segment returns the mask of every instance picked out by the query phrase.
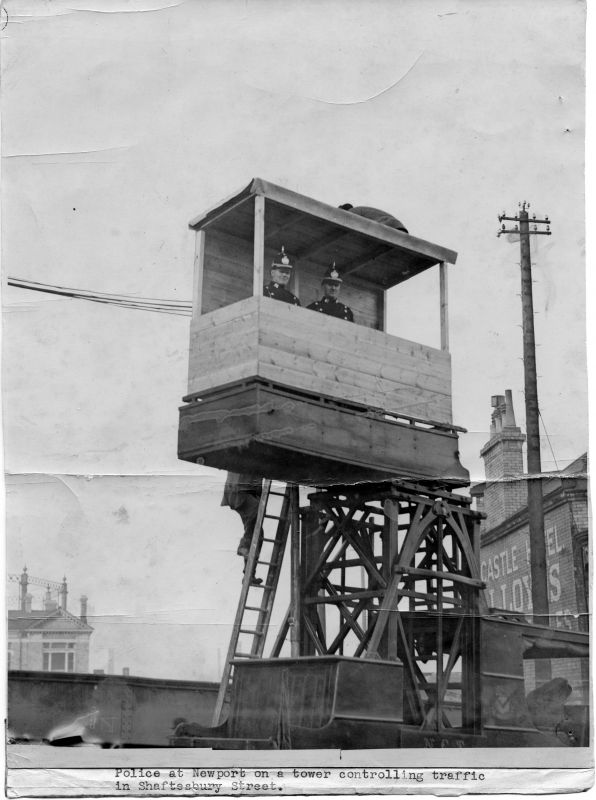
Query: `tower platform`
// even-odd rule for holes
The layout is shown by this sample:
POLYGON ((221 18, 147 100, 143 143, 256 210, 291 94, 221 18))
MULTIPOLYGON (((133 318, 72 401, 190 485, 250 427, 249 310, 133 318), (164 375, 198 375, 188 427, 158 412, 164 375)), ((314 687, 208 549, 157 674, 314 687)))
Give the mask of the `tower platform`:
POLYGON ((453 424, 451 402, 451 362, 448 345, 446 264, 455 261, 456 253, 383 224, 308 198, 256 178, 244 190, 189 223, 197 233, 193 306, 190 341, 188 392, 180 412, 178 457, 217 468, 317 486, 398 478, 437 481, 449 487, 468 484, 470 475, 459 463, 458 434, 462 429, 453 424), (434 348, 386 332, 386 291, 438 264, 439 270, 438 312, 441 344, 434 348), (354 323, 305 308, 321 296, 321 280, 333 262, 343 277, 341 300, 353 310, 354 323), (302 307, 263 296, 263 286, 269 279, 269 265, 283 246, 293 263, 292 291, 299 295, 302 307))
POLYGON ((328 397, 309 395, 275 383, 252 379, 225 386, 189 399, 189 403, 180 409, 179 442, 178 454, 181 459, 205 464, 212 467, 237 471, 304 485, 319 486, 383 481, 399 477, 432 481, 434 485, 457 487, 469 483, 469 473, 459 462, 457 427, 390 414, 355 403, 343 403, 328 397))

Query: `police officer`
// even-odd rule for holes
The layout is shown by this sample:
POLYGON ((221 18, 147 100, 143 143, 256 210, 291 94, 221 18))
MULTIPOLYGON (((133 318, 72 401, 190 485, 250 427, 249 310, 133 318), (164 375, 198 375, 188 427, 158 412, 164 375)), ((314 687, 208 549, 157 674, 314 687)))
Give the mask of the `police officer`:
POLYGON ((247 558, 257 517, 262 488, 262 479, 251 475, 228 472, 224 489, 221 505, 229 507, 238 513, 242 520, 244 528, 244 534, 241 539, 238 547, 237 554, 247 558))
MULTIPOLYGON (((228 472, 224 489, 221 505, 226 506, 237 512, 241 519, 244 527, 244 532, 237 549, 237 554, 243 557, 246 570, 246 566, 257 518, 262 491, 262 478, 255 477, 251 474, 228 472)), ((259 578, 253 578, 252 585, 259 585, 263 580, 259 578)), ((258 559, 259 546, 256 557, 258 559)))
POLYGON ((342 279, 336 269, 335 270, 335 262, 322 279, 322 286, 324 294, 323 298, 310 304, 307 308, 311 310, 316 311, 338 318, 353 322, 354 320, 353 312, 349 307, 338 301, 341 287, 342 279))
POLYGON ((281 252, 272 263, 271 268, 271 281, 264 287, 264 296, 268 297, 299 306, 301 305, 299 299, 293 294, 285 288, 290 278, 292 267, 291 263, 282 246, 281 252))

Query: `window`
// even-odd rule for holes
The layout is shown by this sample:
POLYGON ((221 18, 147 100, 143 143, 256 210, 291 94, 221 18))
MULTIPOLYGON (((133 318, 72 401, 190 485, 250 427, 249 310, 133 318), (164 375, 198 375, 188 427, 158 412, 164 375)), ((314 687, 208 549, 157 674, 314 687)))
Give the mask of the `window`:
POLYGON ((74 672, 74 648, 75 646, 73 642, 63 642, 58 641, 54 642, 44 642, 43 647, 43 671, 74 672))
POLYGON ((10 670, 12 669, 13 647, 11 642, 8 643, 7 660, 7 669, 10 670))

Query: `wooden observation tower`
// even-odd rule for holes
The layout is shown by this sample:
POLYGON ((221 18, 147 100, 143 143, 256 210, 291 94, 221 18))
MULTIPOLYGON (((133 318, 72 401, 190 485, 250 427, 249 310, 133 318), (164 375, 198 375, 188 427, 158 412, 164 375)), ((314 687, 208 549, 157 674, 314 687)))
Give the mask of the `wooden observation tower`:
POLYGON ((241 191, 191 222, 196 240, 188 393, 180 410, 178 455, 183 460, 264 478, 263 490, 213 726, 183 725, 172 740, 174 745, 228 747, 391 747, 545 743, 520 710, 504 720, 490 714, 491 703, 505 685, 509 696, 523 697, 523 652, 532 641, 534 657, 552 657, 552 630, 528 627, 522 619, 489 618, 479 574, 479 515, 470 509, 470 500, 454 491, 469 484, 469 475, 459 462, 458 427, 452 421, 450 357, 448 347, 447 264, 456 262, 456 253, 369 218, 310 199, 258 178, 241 191), (437 272, 441 346, 433 348, 386 333, 387 290, 433 267, 437 272), (354 324, 303 307, 320 297, 321 278, 333 262, 344 278, 341 300, 354 311, 354 324), (303 308, 262 295, 272 261, 283 246, 294 264, 292 292, 301 297, 303 308), (273 643, 266 642, 287 540, 290 545, 291 577, 289 608, 273 643), (299 508, 298 486, 311 487, 307 505, 299 508))
POLYGON ((188 395, 180 417, 179 458, 305 485, 321 486, 398 477, 435 480, 444 485, 464 485, 469 477, 458 459, 458 428, 452 424, 450 356, 448 350, 446 263, 455 261, 456 253, 360 216, 313 200, 255 178, 245 190, 189 223, 196 232, 195 280, 191 334, 188 395), (441 291, 441 350, 386 334, 386 290, 438 264, 441 291), (263 296, 263 286, 269 279, 269 267, 282 245, 295 263, 293 291, 307 303, 319 297, 321 277, 334 261, 344 278, 341 300, 354 310, 356 325, 263 296))

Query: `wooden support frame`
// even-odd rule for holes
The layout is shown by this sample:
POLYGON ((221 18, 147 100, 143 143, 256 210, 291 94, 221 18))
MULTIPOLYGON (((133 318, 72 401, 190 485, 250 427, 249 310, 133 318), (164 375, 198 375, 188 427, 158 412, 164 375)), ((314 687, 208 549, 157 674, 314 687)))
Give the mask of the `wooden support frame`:
POLYGON ((291 656, 300 656, 301 622, 302 624, 300 584, 300 530, 299 507, 299 486, 290 486, 290 534, 291 540, 290 557, 291 582, 290 615, 290 628, 291 656))
MULTIPOLYGON (((404 710, 408 722, 423 729, 440 732, 449 729, 471 730, 476 723, 479 693, 478 676, 479 642, 477 628, 480 614, 486 611, 476 552, 480 516, 470 508, 469 499, 443 492, 434 492, 419 484, 379 484, 376 490, 331 489, 310 494, 311 508, 304 514, 301 534, 303 559, 297 584, 294 560, 292 568, 292 591, 299 591, 299 600, 292 599, 292 616, 298 615, 301 628, 299 635, 289 626, 293 655, 340 655, 401 662, 404 669, 404 710), (367 585, 361 586, 355 571, 364 573, 367 585), (434 673, 428 677, 429 663, 434 666, 434 673), (460 698, 453 710, 453 694, 460 698), (462 677, 454 681, 456 671, 462 677)), ((275 648, 278 655, 282 646, 279 641, 275 648)))
POLYGON ((205 238, 206 234, 204 230, 200 230, 196 232, 195 241, 194 267, 193 280, 192 323, 202 315, 203 284, 203 280, 205 253, 205 238))
POLYGON ((448 274, 447 270, 448 266, 447 262, 441 262, 439 266, 440 298, 440 326, 441 350, 445 351, 449 351, 449 326, 448 303, 448 274))
POLYGON ((264 276, 265 225, 265 197, 261 195, 256 195, 254 202, 254 251, 253 274, 253 296, 262 296, 263 292, 264 276))

